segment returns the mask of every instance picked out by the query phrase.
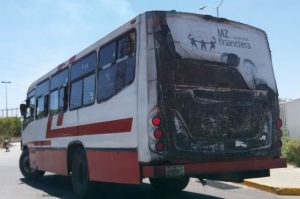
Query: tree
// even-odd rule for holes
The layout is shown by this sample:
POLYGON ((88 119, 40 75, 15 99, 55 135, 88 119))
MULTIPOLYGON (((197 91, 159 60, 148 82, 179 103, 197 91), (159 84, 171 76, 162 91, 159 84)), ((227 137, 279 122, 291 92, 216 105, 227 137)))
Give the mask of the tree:
POLYGON ((0 118, 0 136, 2 139, 6 137, 19 137, 21 134, 22 122, 20 118, 14 117, 9 117, 5 118, 0 118))

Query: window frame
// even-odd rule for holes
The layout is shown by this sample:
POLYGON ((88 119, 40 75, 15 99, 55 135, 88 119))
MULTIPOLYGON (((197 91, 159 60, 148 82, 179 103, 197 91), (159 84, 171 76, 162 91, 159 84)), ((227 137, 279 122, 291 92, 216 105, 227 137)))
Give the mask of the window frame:
POLYGON ((42 119, 46 117, 48 117, 49 113, 49 108, 50 102, 49 104, 50 100, 49 99, 50 95, 49 97, 50 92, 50 79, 49 77, 41 81, 36 85, 35 92, 35 119, 37 120, 42 119), (37 104, 38 99, 42 98, 44 99, 44 104, 43 109, 44 107, 43 113, 44 111, 45 112, 45 108, 46 110, 47 109, 47 113, 45 115, 45 113, 43 115, 43 116, 38 117, 37 109, 38 107, 38 102, 37 104), (39 95, 37 95, 38 93, 37 94, 38 88, 38 86, 46 82, 47 81, 49 82, 48 85, 48 90, 46 92, 39 95), (47 107, 46 106, 45 102, 47 102, 47 107))
MULTIPOLYGON (((59 108, 60 108, 59 104, 60 94, 60 89, 63 88, 67 88, 68 93, 67 91, 66 95, 69 97, 70 89, 70 67, 66 67, 56 72, 52 75, 51 76, 50 82, 49 97, 49 113, 50 113, 51 97, 51 93, 56 91, 58 92, 58 109, 56 113, 52 113, 50 114, 54 115, 64 112, 68 111, 69 104, 67 104, 66 108, 61 110, 59 108), (66 83, 66 85, 63 84, 59 86, 54 88, 55 89, 50 88, 52 87, 52 81, 53 77, 59 74, 59 73, 63 73, 66 69, 67 70, 68 80, 66 83)), ((68 98, 67 103, 69 103, 69 99, 68 98)))
MULTIPOLYGON (((138 36, 136 28, 133 28, 129 30, 120 35, 113 39, 112 39, 101 46, 98 51, 98 55, 97 74, 96 78, 97 80, 96 90, 97 90, 96 96, 98 105, 99 104, 105 102, 109 100, 113 97, 119 93, 124 89, 129 86, 135 81, 136 75, 137 56, 137 46, 138 36), (99 78, 99 74, 102 70, 103 71, 101 66, 100 68, 100 53, 102 49, 114 42, 115 42, 115 54, 116 52, 114 63, 113 61, 109 67, 111 67, 111 65, 120 63, 121 61, 118 62, 118 51, 119 47, 118 44, 119 40, 123 39, 126 35, 128 35, 133 32, 134 34, 135 32, 135 37, 134 60, 134 72, 132 80, 124 87, 106 99, 100 100, 99 99, 98 94, 99 96, 98 90, 99 78)), ((123 59, 123 58, 124 57, 120 58, 123 59)), ((105 66, 108 64, 104 65, 105 66)))
POLYGON ((96 77, 98 64, 98 54, 97 50, 93 50, 79 59, 74 62, 70 67, 69 75, 70 73, 69 82, 69 91, 70 91, 68 95, 69 97, 68 102, 68 106, 70 111, 77 110, 81 108, 90 106, 94 104, 95 103, 95 99, 97 95, 96 91, 97 91, 96 87, 97 79, 96 77), (95 53, 96 55, 96 66, 94 71, 91 71, 72 80, 71 77, 71 70, 74 64, 91 55, 95 53), (94 86, 94 99, 92 103, 84 105, 83 102, 84 83, 84 79, 94 74, 95 75, 94 86), (78 82, 78 81, 82 81, 82 86, 81 91, 82 89, 81 102, 81 106, 75 107, 76 108, 71 108, 71 98, 72 88, 72 84, 78 82))

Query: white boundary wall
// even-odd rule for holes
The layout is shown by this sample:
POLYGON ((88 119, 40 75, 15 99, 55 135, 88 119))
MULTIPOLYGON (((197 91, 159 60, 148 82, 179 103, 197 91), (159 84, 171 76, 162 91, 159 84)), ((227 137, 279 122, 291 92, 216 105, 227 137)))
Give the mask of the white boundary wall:
POLYGON ((280 104, 280 117, 282 118, 283 122, 283 128, 287 128, 289 135, 289 137, 293 138, 297 138, 300 139, 300 99, 296 99, 291 101, 285 102, 280 104))

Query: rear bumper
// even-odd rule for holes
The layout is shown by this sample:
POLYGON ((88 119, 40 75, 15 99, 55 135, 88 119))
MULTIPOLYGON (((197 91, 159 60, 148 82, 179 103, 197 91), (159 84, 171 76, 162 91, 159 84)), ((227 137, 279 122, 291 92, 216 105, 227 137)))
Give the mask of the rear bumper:
POLYGON ((161 165, 154 165, 156 166, 151 165, 143 166, 142 169, 144 178, 169 177, 166 173, 167 167, 172 166, 183 166, 184 170, 184 176, 197 176, 203 174, 226 173, 240 172, 264 170, 268 170, 274 168, 282 168, 287 166, 287 163, 285 159, 278 159, 265 158, 261 159, 238 160, 206 162, 196 163, 189 163, 161 165))

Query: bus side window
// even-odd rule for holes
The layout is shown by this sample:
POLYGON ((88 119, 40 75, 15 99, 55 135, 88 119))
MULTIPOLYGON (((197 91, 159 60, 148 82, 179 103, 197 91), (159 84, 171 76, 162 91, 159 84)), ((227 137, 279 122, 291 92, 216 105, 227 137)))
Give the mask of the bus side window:
POLYGON ((132 82, 134 78, 135 68, 135 52, 136 32, 132 31, 122 36, 114 42, 112 42, 101 48, 99 52, 99 62, 98 85, 98 97, 97 95, 98 102, 104 101, 111 97, 120 91, 126 86, 132 82), (116 55, 117 53, 117 59, 116 55))
POLYGON ((59 93, 59 111, 66 111, 68 106, 68 87, 66 86, 62 88, 60 88, 59 93))
POLYGON ((79 108, 82 104, 82 80, 78 80, 80 81, 77 81, 71 84, 71 88, 70 101, 70 109, 72 109, 79 108))
POLYGON ((118 61, 119 59, 128 58, 129 56, 133 56, 135 52, 135 43, 136 39, 135 32, 130 32, 130 33, 126 35, 122 38, 118 40, 118 53, 117 51, 118 61))
POLYGON ((58 94, 59 96, 58 90, 54 90, 56 91, 52 91, 50 95, 50 113, 52 114, 56 114, 58 111, 58 103, 59 105, 58 98, 58 94))
POLYGON ((95 94, 95 74, 93 74, 89 76, 85 78, 84 77, 83 84, 83 105, 89 105, 93 103, 94 103, 95 94))
POLYGON ((46 117, 48 115, 49 109, 49 94, 48 94, 44 96, 44 115, 42 116, 46 117))
POLYGON ((28 97, 26 101, 26 106, 28 107, 27 110, 26 119, 29 119, 29 117, 31 121, 32 120, 34 119, 35 103, 35 99, 34 94, 35 96, 35 90, 31 91, 28 95, 28 97))
POLYGON ((49 87, 50 81, 48 80, 46 80, 39 84, 38 83, 36 94, 36 118, 39 119, 40 119, 47 116, 48 115, 49 99, 49 87))
POLYGON ((51 114, 56 114, 63 111, 66 111, 68 106, 68 92, 69 74, 69 70, 70 69, 66 68, 52 76, 51 81, 51 86, 50 105, 50 110, 51 114))
POLYGON ((71 79, 70 102, 70 110, 75 109, 77 109, 83 106, 87 106, 92 104, 94 103, 95 87, 95 74, 97 62, 97 54, 95 50, 94 52, 93 52, 78 60, 72 65, 71 70, 71 75, 70 79, 71 79))

